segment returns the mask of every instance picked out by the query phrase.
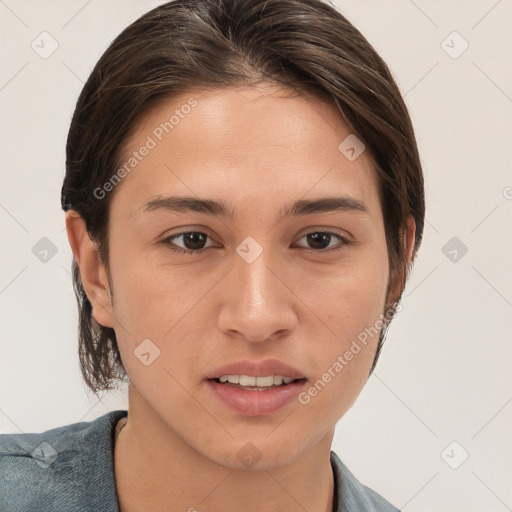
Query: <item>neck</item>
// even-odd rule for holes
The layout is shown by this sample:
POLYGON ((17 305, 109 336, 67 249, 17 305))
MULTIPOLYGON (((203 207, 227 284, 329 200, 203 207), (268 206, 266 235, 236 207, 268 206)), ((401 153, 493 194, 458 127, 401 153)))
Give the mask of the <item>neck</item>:
POLYGON ((115 478, 121 512, 131 512, 145 509, 168 510, 171 503, 173 511, 195 511, 254 512, 264 510, 306 510, 310 512, 331 512, 333 508, 334 479, 330 462, 330 449, 334 430, 330 431, 310 449, 288 464, 261 470, 232 468, 218 463, 195 450, 162 421, 136 391, 130 385, 128 422, 120 432, 115 445, 115 478))

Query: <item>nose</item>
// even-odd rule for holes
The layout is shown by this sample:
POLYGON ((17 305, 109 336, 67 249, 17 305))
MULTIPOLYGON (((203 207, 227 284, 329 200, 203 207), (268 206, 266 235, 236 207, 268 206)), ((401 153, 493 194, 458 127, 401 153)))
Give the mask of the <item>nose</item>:
POLYGON ((237 253, 234 254, 232 271, 228 273, 222 284, 221 298, 222 305, 218 320, 218 326, 221 331, 232 337, 236 337, 251 342, 263 342, 290 334, 297 325, 297 315, 294 307, 295 303, 289 275, 284 268, 284 262, 278 262, 276 258, 271 258, 271 249, 265 249, 255 260, 249 263, 237 253))

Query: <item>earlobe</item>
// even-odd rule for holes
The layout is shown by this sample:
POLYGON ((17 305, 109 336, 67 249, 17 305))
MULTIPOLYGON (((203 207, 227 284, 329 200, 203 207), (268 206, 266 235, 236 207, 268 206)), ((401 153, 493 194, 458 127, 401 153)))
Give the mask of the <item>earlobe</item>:
POLYGON ((66 213, 66 227, 68 239, 75 259, 79 268, 81 280, 86 294, 93 308, 92 314, 95 320, 102 326, 115 328, 115 321, 110 297, 111 295, 105 268, 101 261, 96 243, 90 237, 84 221, 78 213, 69 209, 66 213))

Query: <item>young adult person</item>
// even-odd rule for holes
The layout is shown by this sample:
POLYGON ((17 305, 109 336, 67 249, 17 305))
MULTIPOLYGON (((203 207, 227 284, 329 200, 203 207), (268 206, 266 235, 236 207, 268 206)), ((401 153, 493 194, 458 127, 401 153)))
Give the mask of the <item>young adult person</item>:
POLYGON ((331 447, 336 422, 349 410, 373 370, 421 240, 424 216, 423 177, 412 125, 401 95, 385 63, 361 34, 335 8, 319 0, 176 0, 155 8, 127 27, 104 53, 82 89, 69 130, 65 176, 61 196, 69 241, 74 255, 73 274, 80 315, 79 350, 84 380, 96 393, 128 380, 129 411, 113 411, 91 422, 69 425, 38 434, 0 436, 1 468, 5 482, 0 503, 6 511, 236 511, 396 511, 383 497, 358 482, 331 447))

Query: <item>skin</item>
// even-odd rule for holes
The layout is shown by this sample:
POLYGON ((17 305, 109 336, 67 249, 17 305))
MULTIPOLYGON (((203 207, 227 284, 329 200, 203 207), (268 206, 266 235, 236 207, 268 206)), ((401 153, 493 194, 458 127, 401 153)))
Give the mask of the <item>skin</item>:
MULTIPOLYGON (((392 285, 387 297, 389 270, 383 218, 378 195, 377 178, 367 150, 352 163, 337 148, 351 132, 335 108, 312 97, 298 96, 287 89, 260 86, 189 92, 165 101, 144 115, 124 148, 126 158, 139 148, 158 125, 192 96, 199 102, 116 187, 110 208, 110 282, 82 220, 72 211, 67 213, 67 233, 96 322, 115 329, 124 365, 129 377, 129 419, 115 446, 116 484, 122 512, 149 509, 215 511, 306 510, 312 512, 331 512, 333 505, 333 477, 329 456, 336 423, 346 413, 364 386, 375 354, 377 335, 306 406, 294 401, 270 416, 242 416, 227 408, 212 395, 205 382, 206 373, 228 362, 274 357, 302 371, 312 386, 365 329, 374 325, 387 306, 401 294, 398 285, 392 285), (174 212, 162 209, 141 213, 148 200, 172 194, 222 200, 236 213, 233 219, 194 212, 174 212), (348 210, 282 217, 281 208, 299 199, 314 199, 327 196, 348 196, 364 203, 366 211, 348 210), (163 241, 168 236, 193 231, 207 234, 203 252, 190 255, 173 252, 163 241), (249 264, 237 254, 236 247, 249 235, 264 249, 257 259, 249 264), (147 367, 132 352, 147 337, 160 349, 160 356, 147 367), (249 440, 261 452, 261 459, 248 469, 236 455, 249 440), (304 235, 327 231, 346 237, 351 243, 345 244, 334 236, 318 247, 304 235)), ((414 235, 414 221, 408 220, 406 251, 410 260, 414 235)), ((176 237, 174 248, 194 248, 182 237, 176 237)))

